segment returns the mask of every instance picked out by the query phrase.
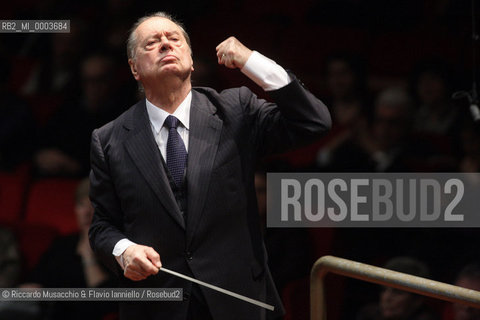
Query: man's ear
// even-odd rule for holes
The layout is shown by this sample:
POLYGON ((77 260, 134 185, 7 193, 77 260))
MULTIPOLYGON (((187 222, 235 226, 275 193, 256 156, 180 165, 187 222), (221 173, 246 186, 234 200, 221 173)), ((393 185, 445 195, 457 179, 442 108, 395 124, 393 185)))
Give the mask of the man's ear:
POLYGON ((132 74, 137 81, 139 80, 139 76, 136 68, 134 60, 130 58, 129 60, 128 58, 128 61, 132 74))

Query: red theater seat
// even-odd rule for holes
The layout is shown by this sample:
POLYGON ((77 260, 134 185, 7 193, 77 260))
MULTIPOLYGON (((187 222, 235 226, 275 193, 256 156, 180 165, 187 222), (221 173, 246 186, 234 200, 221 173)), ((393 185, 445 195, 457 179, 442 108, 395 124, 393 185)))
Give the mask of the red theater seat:
POLYGON ((2 224, 13 225, 20 221, 23 207, 26 190, 29 178, 29 170, 28 166, 21 166, 14 172, 0 172, 0 223, 2 224))
POLYGON ((50 226, 31 224, 22 224, 16 228, 16 233, 17 239, 24 264, 24 270, 27 272, 31 270, 38 262, 41 256, 48 248, 54 238, 58 235, 58 231, 54 228, 50 226))
POLYGON ((29 194, 26 213, 26 217, 25 222, 33 224, 38 224, 55 228, 59 233, 64 234, 75 232, 78 228, 74 212, 74 194, 79 181, 76 179, 43 179, 33 183, 29 194))

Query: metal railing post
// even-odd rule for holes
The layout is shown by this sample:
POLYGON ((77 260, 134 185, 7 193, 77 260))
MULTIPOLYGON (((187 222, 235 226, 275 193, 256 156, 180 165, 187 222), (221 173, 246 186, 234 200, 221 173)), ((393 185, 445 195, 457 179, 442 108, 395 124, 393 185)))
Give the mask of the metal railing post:
POLYGON ((460 303, 480 309, 480 292, 440 282, 382 268, 349 260, 331 256, 325 256, 318 259, 312 267, 310 285, 311 320, 326 320, 326 304, 324 282, 324 278, 329 272, 357 279, 423 295, 456 303, 460 303))

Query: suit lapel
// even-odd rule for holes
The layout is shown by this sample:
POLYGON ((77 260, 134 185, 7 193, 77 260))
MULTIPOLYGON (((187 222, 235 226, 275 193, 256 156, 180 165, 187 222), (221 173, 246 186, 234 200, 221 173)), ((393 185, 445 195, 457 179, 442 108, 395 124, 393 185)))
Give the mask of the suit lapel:
POLYGON ((189 246, 193 238, 196 227, 201 218, 210 180, 211 173, 217 150, 223 122, 214 113, 216 109, 213 104, 203 95, 192 89, 192 101, 190 115, 190 122, 188 155, 187 170, 187 195, 188 199, 187 232, 187 246, 189 246))
POLYGON ((127 151, 138 169, 159 199, 165 209, 180 226, 185 230, 185 224, 177 205, 172 191, 169 184, 168 179, 161 163, 161 154, 155 141, 152 132, 151 127, 146 110, 145 99, 134 106, 131 120, 125 123, 125 127, 131 127, 133 130, 130 138, 126 140, 124 144, 127 151))

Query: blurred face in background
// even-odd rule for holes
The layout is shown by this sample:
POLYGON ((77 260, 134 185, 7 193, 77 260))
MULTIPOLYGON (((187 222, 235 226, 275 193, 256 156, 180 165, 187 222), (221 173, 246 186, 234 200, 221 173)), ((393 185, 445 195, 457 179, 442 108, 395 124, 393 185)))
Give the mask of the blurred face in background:
POLYGON ((95 56, 87 59, 82 66, 82 78, 84 94, 87 101, 87 105, 90 110, 97 110, 109 98, 113 88, 113 80, 115 76, 113 73, 113 66, 111 61, 104 57, 99 56, 95 56))
MULTIPOLYGON (((454 314, 454 320, 480 320, 480 309, 467 306, 459 304, 454 304, 453 310, 454 314)), ((458 279, 455 285, 469 289, 480 291, 480 279, 478 279, 467 277, 463 277, 458 279)))
POLYGON ((407 292, 392 288, 385 287, 380 295, 380 310, 382 318, 395 320, 406 319, 416 311, 421 305, 423 300, 420 296, 407 292))
POLYGON ((77 220, 78 225, 81 232, 88 232, 88 230, 91 224, 92 218, 94 213, 94 209, 90 201, 88 196, 84 196, 76 202, 75 207, 74 209, 77 220))
POLYGON ((332 60, 327 67, 327 82, 328 88, 330 92, 334 98, 343 98, 353 94, 356 80, 354 74, 349 66, 345 61, 341 60, 332 60))

